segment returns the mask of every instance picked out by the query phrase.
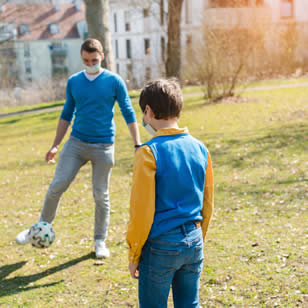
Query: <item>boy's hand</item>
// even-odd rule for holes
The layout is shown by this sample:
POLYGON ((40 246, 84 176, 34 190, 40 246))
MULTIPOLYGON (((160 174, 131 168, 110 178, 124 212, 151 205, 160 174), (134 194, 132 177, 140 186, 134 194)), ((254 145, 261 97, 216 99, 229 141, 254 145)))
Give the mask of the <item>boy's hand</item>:
POLYGON ((139 278, 139 263, 134 263, 136 264, 130 263, 129 264, 129 268, 130 274, 132 278, 137 279, 139 278))

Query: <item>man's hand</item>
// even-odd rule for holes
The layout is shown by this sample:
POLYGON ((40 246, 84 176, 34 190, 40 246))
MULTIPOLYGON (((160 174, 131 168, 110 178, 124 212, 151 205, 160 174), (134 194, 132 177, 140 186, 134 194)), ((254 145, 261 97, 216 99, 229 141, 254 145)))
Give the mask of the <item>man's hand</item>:
POLYGON ((132 278, 137 279, 139 278, 139 262, 134 264, 133 263, 129 263, 129 268, 130 274, 132 278))
POLYGON ((48 163, 55 163, 55 159, 54 159, 58 150, 58 147, 54 146, 46 153, 45 160, 48 163))

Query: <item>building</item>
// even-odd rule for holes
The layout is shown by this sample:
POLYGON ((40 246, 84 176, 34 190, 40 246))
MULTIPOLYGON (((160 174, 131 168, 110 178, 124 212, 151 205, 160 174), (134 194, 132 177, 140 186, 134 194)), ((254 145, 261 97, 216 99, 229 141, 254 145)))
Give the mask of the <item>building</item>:
POLYGON ((2 6, 0 13, 0 49, 2 62, 0 62, 2 73, 9 64, 9 70, 17 79, 17 85, 22 85, 27 82, 36 81, 42 81, 74 73, 82 68, 82 64, 80 60, 80 46, 83 40, 87 35, 87 27, 84 18, 85 7, 81 2, 77 1, 73 4, 58 4, 54 5, 42 3, 26 4, 18 4, 2 6))
MULTIPOLYGON (((21 83, 27 80, 35 81, 58 76, 62 74, 70 75, 82 69, 79 53, 80 44, 87 35, 87 28, 85 20, 85 6, 78 0, 71 3, 67 0, 56 0, 52 6, 47 0, 10 0, 15 2, 0 9, 0 26, 6 24, 5 28, 0 29, 0 41, 11 35, 11 45, 7 54, 13 60, 9 61, 10 71, 17 75, 21 83), (14 68, 14 59, 17 64, 14 68)), ((167 46, 167 15, 168 5, 167 0, 154 1, 144 0, 110 0, 110 27, 112 35, 112 44, 115 60, 116 70, 127 82, 129 87, 141 87, 145 81, 164 75, 167 46)), ((299 44, 297 55, 299 59, 308 58, 308 52, 303 43, 308 41, 308 0, 184 0, 181 25, 182 32, 181 36, 183 64, 189 64, 186 60, 189 54, 202 38, 202 28, 205 24, 213 28, 231 28, 235 26, 246 27, 253 21, 268 25, 268 48, 273 48, 276 38, 272 27, 278 25, 282 27, 295 23, 299 31, 299 44)))
MULTIPOLYGON (((145 81, 164 75, 167 47, 167 15, 168 5, 167 1, 135 1, 133 6, 131 1, 119 1, 111 1, 110 10, 110 16, 114 57, 115 55, 116 71, 125 78, 132 87, 139 87, 143 85, 145 81)), ((192 36, 198 34, 202 20, 202 6, 203 0, 185 0, 182 16, 182 42, 185 44, 191 44, 192 36)))

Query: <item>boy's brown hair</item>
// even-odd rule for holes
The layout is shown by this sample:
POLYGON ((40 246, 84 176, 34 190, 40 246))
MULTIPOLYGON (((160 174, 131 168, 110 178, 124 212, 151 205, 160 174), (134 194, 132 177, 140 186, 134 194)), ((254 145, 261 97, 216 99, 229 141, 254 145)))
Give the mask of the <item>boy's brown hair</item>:
POLYGON ((175 117, 179 118, 183 105, 183 98, 180 86, 176 79, 158 79, 148 83, 143 89, 140 95, 139 102, 140 107, 143 112, 145 111, 146 105, 150 106, 154 114, 155 119, 167 119, 175 117))
POLYGON ((81 51, 85 51, 89 53, 96 52, 103 54, 103 48, 101 43, 97 39, 89 38, 86 40, 85 40, 81 46, 80 54, 81 53, 83 52, 81 51))

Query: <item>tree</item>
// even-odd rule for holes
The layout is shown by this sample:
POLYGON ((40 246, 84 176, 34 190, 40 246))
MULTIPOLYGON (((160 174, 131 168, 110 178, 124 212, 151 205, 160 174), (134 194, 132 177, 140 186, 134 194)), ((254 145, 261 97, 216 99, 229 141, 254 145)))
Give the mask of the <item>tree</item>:
POLYGON ((166 73, 167 77, 175 77, 179 78, 181 70, 181 30, 180 26, 181 22, 181 15, 183 0, 169 0, 168 3, 168 32, 167 30, 168 36, 167 54, 166 69, 166 73))
POLYGON ((111 37, 109 25, 109 0, 85 0, 86 10, 86 19, 88 27, 88 36, 94 38, 98 39, 102 44, 104 49, 104 55, 105 57, 102 66, 110 70, 114 70, 114 61, 112 49, 111 37))
POLYGON ((240 81, 247 79, 255 74, 259 59, 259 55, 264 55, 264 26, 253 21, 251 16, 251 25, 244 27, 239 26, 215 28, 205 22, 203 26, 203 40, 198 42, 198 46, 195 46, 194 51, 187 60, 188 64, 186 70, 186 79, 193 81, 197 81, 201 83, 206 98, 211 100, 218 101, 226 97, 230 97, 235 95, 235 90, 240 81))
POLYGON ((181 14, 184 0, 168 0, 168 12, 165 11, 165 0, 131 0, 131 2, 135 7, 140 8, 148 8, 149 11, 156 20, 159 21, 162 30, 165 31, 165 15, 168 15, 167 36, 168 40, 167 49, 167 58, 165 62, 165 68, 167 77, 175 77, 180 78, 181 68, 181 14), (159 15, 155 9, 159 5, 159 15))

